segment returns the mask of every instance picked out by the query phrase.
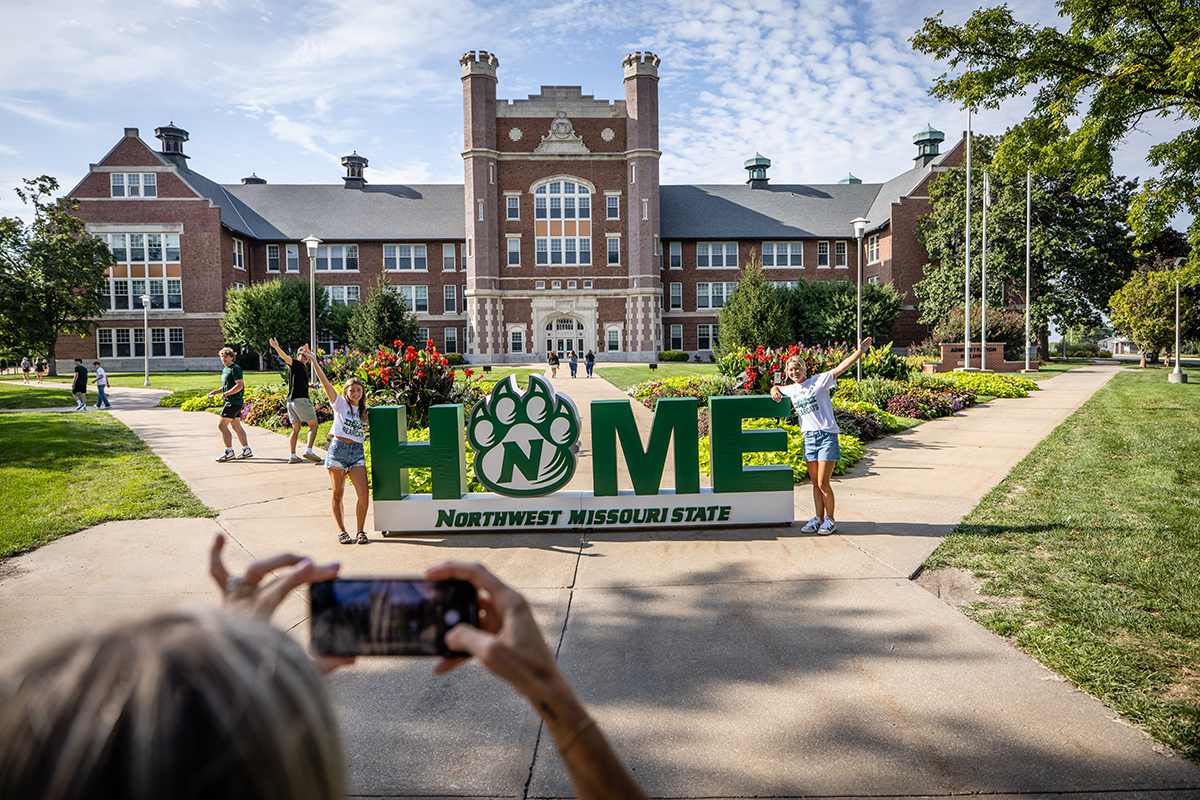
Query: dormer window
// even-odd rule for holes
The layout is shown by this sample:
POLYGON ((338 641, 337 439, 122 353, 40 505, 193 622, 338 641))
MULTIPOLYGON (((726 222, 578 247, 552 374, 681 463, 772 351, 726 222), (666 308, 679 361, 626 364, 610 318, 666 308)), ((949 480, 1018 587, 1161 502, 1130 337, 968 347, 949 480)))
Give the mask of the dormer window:
POLYGON ((110 173, 111 197, 143 197, 150 198, 157 197, 156 173, 115 173, 110 173))

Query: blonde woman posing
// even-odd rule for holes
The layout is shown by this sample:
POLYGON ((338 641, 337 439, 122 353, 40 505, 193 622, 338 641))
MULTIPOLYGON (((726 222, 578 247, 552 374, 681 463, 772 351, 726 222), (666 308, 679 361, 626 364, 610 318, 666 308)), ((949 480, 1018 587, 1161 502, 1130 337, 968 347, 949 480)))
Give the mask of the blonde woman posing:
POLYGON ((312 364, 314 372, 331 403, 335 421, 331 433, 333 438, 328 448, 324 463, 329 472, 332 490, 331 505, 334 519, 339 529, 339 542, 343 544, 367 544, 369 540, 365 531, 367 510, 369 506, 369 493, 364 446, 368 422, 368 411, 363 383, 356 377, 349 378, 344 385, 342 393, 338 394, 324 373, 317 358, 311 350, 305 349, 300 354, 312 364), (345 527, 342 508, 345 482, 348 475, 357 495, 356 516, 358 531, 356 539, 352 539, 345 527))

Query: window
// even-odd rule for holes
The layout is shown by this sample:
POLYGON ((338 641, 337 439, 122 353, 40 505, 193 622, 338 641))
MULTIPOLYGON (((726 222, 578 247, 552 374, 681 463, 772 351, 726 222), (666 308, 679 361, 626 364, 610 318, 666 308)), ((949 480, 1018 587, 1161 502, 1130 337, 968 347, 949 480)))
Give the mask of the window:
POLYGON ((670 347, 669 349, 677 351, 683 350, 683 338, 682 334, 683 326, 679 324, 674 324, 670 326, 670 347))
POLYGON ((360 287, 355 285, 350 285, 346 286, 326 286, 330 305, 358 305, 360 300, 360 287))
POLYGON ((581 183, 564 180, 555 180, 539 186, 534 190, 535 206, 535 265, 591 265, 591 232, 590 189, 581 183))
POLYGON ((520 329, 514 329, 510 331, 510 352, 516 354, 522 354, 524 351, 524 332, 520 329))
MULTIPOLYGON (((242 241, 238 239, 233 239, 233 265, 235 269, 245 270, 244 259, 244 245, 242 241)), ((131 239, 135 237, 140 241, 141 237, 138 235, 131 235, 131 239)))
POLYGON ((827 269, 830 267, 829 258, 829 242, 818 242, 817 245, 817 265, 818 269, 827 269))
POLYGON ((577 288, 577 281, 571 280, 567 284, 567 288, 573 290, 577 288))
POLYGON ((682 310, 682 283, 673 282, 669 284, 669 309, 674 310, 682 310))
POLYGON ((280 253, 278 245, 267 245, 267 272, 280 272, 280 253))
POLYGON ((590 280, 583 280, 583 289, 593 289, 593 282, 590 280))
POLYGON ((458 343, 457 328, 449 327, 444 330, 444 352, 449 353, 458 353, 458 343))
POLYGON ((612 352, 619 352, 621 349, 621 334, 619 328, 609 328, 607 331, 607 351, 612 352))
POLYGON ((506 218, 509 220, 519 220, 519 197, 510 196, 506 198, 506 218))
POLYGON ((709 283, 697 283, 697 308, 722 308, 737 286, 737 282, 713 282, 709 283))
POLYGON ((157 197, 156 173, 110 173, 110 197, 141 197, 150 198, 157 197))
POLYGON ((286 245, 286 268, 287 272, 299 272, 299 254, 298 245, 286 245))
POLYGON ((669 244, 669 267, 672 269, 682 269, 682 250, 681 243, 677 242, 673 242, 669 244))
POLYGON ((718 325, 712 324, 699 324, 697 327, 697 349, 702 350, 710 350, 714 348, 717 342, 718 330, 718 325))
POLYGON ((425 345, 428 341, 430 337, 428 328, 421 327, 417 329, 418 333, 418 341, 425 345))
POLYGON ((111 269, 101 285, 100 294, 101 306, 106 310, 137 310, 141 308, 140 295, 150 294, 152 298, 151 308, 182 309, 182 283, 179 277, 166 278, 171 271, 178 275, 180 258, 180 233, 107 233, 93 234, 93 238, 105 242, 118 265, 111 269), (147 287, 147 278, 157 281, 152 287, 147 287), (158 289, 148 293, 147 288, 158 289))
POLYGON ((443 271, 455 271, 456 267, 456 253, 454 244, 443 244, 443 271))
POLYGON ((699 242, 697 246, 697 268, 736 268, 738 264, 738 247, 736 242, 716 243, 699 242))
MULTIPOLYGON (((97 358, 145 357, 145 330, 141 327, 131 329, 97 329, 97 358)), ((155 357, 183 357, 183 328, 151 328, 150 332, 151 336, 151 355, 155 357)))
POLYGON ((616 220, 620 218, 619 212, 620 200, 620 196, 610 196, 612 195, 606 197, 606 218, 612 220, 616 220))
POLYGON ((619 237, 607 237, 607 263, 610 265, 620 265, 620 241, 619 237))
POLYGON ((867 238, 867 257, 868 263, 873 263, 879 261, 879 235, 873 235, 867 238))
MULTIPOLYGON (((399 295, 404 299, 407 309, 417 313, 428 313, 428 290, 426 285, 414 286, 410 285, 400 286, 393 285, 388 287, 389 291, 399 295)), ((422 339, 428 339, 427 333, 422 339)))
POLYGON ((545 285, 546 287, 545 281, 535 281, 535 289, 539 291, 545 290, 545 285))
POLYGON ((445 313, 453 314, 457 313, 457 287, 453 285, 446 285, 444 288, 444 309, 445 313))
POLYGON ((868 285, 879 285, 880 281, 880 277, 877 275, 868 277, 867 281, 868 285))
POLYGON ((561 281, 553 281, 551 285, 551 289, 558 290, 562 288, 561 281))
POLYGON ((317 247, 316 260, 316 271, 358 271, 358 245, 321 245, 317 247))
POLYGON ((384 245, 383 249, 384 259, 384 269, 389 271, 404 270, 427 271, 427 250, 426 245, 420 245, 384 245))
POLYGON ((516 237, 511 237, 507 239, 507 265, 513 267, 520 267, 520 239, 516 237))
POLYGON ((844 241, 835 242, 835 268, 840 268, 844 269, 848 267, 847 252, 847 243, 844 241))
POLYGON ((802 242, 764 242, 762 246, 762 259, 764 267, 790 267, 803 268, 802 242))

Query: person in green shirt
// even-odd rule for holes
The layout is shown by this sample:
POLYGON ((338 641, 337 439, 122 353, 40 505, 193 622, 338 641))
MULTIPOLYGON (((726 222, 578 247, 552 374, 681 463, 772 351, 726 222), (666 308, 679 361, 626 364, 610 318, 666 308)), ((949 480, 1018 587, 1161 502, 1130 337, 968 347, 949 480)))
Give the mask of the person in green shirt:
POLYGON ((225 401, 220 415, 219 428, 225 447, 224 454, 215 460, 219 462, 250 458, 253 454, 248 444, 246 433, 241 423, 240 418, 244 402, 244 386, 242 369, 235 363, 236 352, 231 348, 225 347, 220 350, 219 354, 224 365, 221 388, 208 393, 208 397, 219 396, 225 401), (232 445, 231 427, 243 448, 240 455, 236 455, 232 445))

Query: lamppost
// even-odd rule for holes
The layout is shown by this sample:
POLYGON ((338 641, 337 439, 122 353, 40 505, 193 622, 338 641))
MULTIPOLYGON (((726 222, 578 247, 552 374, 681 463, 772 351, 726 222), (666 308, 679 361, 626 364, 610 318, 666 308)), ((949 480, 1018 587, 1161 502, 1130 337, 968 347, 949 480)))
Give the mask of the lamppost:
POLYGON ((148 324, 148 311, 151 301, 151 296, 144 294, 139 297, 143 305, 144 317, 144 338, 143 342, 145 374, 144 387, 150 387, 149 374, 149 356, 150 340, 148 324))
MULTIPOLYGON (((1174 352, 1175 362, 1174 370, 1169 375, 1168 379, 1170 383, 1187 383, 1187 376, 1182 372, 1180 356, 1180 283, 1177 276, 1176 282, 1175 305, 1175 348, 1174 352)), ((1186 262, 1186 258, 1177 258, 1174 263, 1177 270, 1186 262)))
MULTIPOLYGON (((857 243, 856 259, 857 263, 857 288, 856 311, 856 346, 863 340, 862 322, 862 284, 863 280, 862 267, 862 239, 869 221, 861 216, 851 221, 857 243)), ((862 361, 860 357, 857 362, 856 380, 861 384, 862 376, 862 361)))
POLYGON ((310 263, 310 335, 309 346, 315 354, 317 349, 316 332, 315 282, 315 260, 318 246, 323 242, 318 238, 311 235, 301 241, 306 247, 310 263))

